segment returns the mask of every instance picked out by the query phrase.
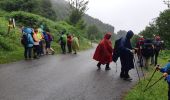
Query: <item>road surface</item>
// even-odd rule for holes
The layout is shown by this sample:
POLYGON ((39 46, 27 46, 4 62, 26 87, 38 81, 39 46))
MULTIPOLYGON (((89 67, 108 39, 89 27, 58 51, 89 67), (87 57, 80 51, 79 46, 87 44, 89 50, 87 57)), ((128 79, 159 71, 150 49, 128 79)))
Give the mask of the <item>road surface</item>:
POLYGON ((118 70, 117 74, 115 70, 117 65, 113 63, 110 65, 111 69, 109 72, 104 70, 105 66, 104 65, 100 71, 98 71, 96 66, 97 62, 92 59, 93 54, 95 49, 94 48, 89 50, 77 53, 78 55, 71 54, 61 55, 53 55, 45 56, 37 60, 27 61, 21 61, 9 64, 0 65, 0 100, 122 100, 123 95, 138 81, 136 70, 134 69, 130 71, 130 74, 133 79, 133 82, 125 81, 119 78, 120 70, 120 63, 118 63, 118 70))

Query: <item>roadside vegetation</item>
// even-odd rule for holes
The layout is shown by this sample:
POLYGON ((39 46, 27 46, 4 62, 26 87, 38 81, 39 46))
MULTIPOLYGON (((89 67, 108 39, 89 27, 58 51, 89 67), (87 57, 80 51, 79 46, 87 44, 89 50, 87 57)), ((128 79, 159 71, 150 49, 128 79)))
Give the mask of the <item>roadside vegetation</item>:
MULTIPOLYGON (((145 75, 146 79, 144 81, 144 79, 136 84, 136 86, 125 96, 124 100, 168 100, 168 86, 167 82, 163 79, 160 81, 155 85, 151 88, 145 92, 143 92, 149 80, 155 69, 155 67, 154 66, 150 66, 149 70, 145 70, 146 76, 145 75)), ((161 51, 160 55, 159 56, 159 62, 158 62, 162 68, 165 64, 167 64, 168 61, 170 57, 170 51, 168 50, 164 50, 166 51, 161 51)), ((158 73, 157 71, 151 81, 150 85, 157 81, 162 75, 162 72, 161 74, 158 70, 158 73)))
POLYGON ((59 36, 60 36, 60 32, 64 30, 68 33, 74 34, 78 37, 79 37, 80 46, 80 50, 84 50, 90 48, 91 46, 89 40, 84 37, 87 35, 83 34, 86 32, 83 30, 81 30, 71 25, 64 21, 60 21, 56 22, 49 19, 43 17, 39 15, 34 14, 20 11, 17 11, 9 13, 5 11, 0 10, 0 15, 2 15, 0 18, 0 58, 0 64, 12 62, 16 61, 21 60, 24 58, 23 55, 23 46, 22 46, 20 41, 21 37, 21 32, 19 26, 22 25, 30 27, 41 26, 39 25, 44 25, 50 29, 51 30, 51 34, 54 36, 54 40, 52 43, 52 47, 55 49, 56 53, 60 53, 60 46, 58 42, 59 36), (11 18, 15 18, 16 22, 16 26, 13 30, 12 28, 9 34, 7 34, 8 28, 8 19, 11 18), (34 26, 29 26, 29 25, 33 25, 34 26), (30 24, 31 23, 33 24, 30 24))

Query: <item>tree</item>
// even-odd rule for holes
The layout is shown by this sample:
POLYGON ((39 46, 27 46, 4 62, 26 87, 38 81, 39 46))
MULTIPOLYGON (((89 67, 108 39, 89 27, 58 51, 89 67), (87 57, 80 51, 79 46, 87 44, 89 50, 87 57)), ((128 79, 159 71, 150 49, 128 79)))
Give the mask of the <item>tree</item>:
POLYGON ((100 35, 99 29, 94 25, 90 26, 89 26, 87 30, 87 34, 89 39, 93 39, 93 40, 97 38, 100 38, 99 34, 100 35))
POLYGON ((158 28, 158 32, 161 37, 165 42, 166 46, 169 46, 170 48, 170 38, 169 40, 170 34, 170 9, 166 10, 163 12, 159 14, 161 15, 157 18, 156 23, 156 24, 158 28))
POLYGON ((88 9, 87 6, 89 1, 81 0, 69 0, 69 3, 71 11, 69 18, 69 19, 70 24, 74 25, 75 27, 77 23, 82 20, 82 18, 84 14, 88 9))
POLYGON ((0 7, 0 9, 2 9, 9 12, 16 11, 24 11, 40 15, 47 18, 54 20, 56 19, 56 14, 52 8, 52 6, 51 2, 48 1, 50 0, 0 0, 0 5, 3 5, 1 6, 0 7))
POLYGON ((158 26, 157 28, 156 24, 152 23, 150 23, 148 27, 147 25, 144 30, 139 33, 139 34, 144 36, 144 38, 154 38, 152 37, 156 34, 158 34, 158 26))
POLYGON ((127 32, 128 31, 123 30, 119 30, 117 33, 116 39, 117 38, 118 39, 122 37, 125 37, 127 32))

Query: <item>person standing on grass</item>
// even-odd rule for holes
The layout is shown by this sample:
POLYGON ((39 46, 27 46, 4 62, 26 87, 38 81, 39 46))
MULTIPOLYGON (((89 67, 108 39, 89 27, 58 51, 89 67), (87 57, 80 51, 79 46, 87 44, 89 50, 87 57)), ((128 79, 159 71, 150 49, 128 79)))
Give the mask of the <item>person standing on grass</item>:
POLYGON ((112 44, 110 40, 111 38, 111 33, 109 32, 107 33, 106 33, 104 37, 100 42, 97 47, 93 57, 94 60, 98 61, 98 62, 97 66, 100 71, 101 67, 101 64, 104 64, 102 65, 106 64, 105 70, 110 70, 110 67, 109 66, 112 61, 112 51, 113 53, 112 44))
POLYGON ((120 53, 121 68, 120 78, 123 78, 125 80, 132 80, 132 79, 129 75, 129 69, 130 71, 133 67, 134 69, 134 65, 133 61, 134 57, 133 55, 134 51, 132 47, 131 43, 130 39, 131 40, 134 34, 131 30, 127 32, 126 37, 121 38, 119 47, 120 53))
POLYGON ((77 52, 79 48, 79 41, 77 37, 73 34, 72 44, 72 48, 74 52, 74 54, 77 54, 77 52))
POLYGON ((159 53, 162 49, 162 44, 163 44, 160 38, 160 36, 156 36, 154 42, 153 40, 154 50, 154 57, 152 58, 154 58, 153 62, 154 60, 154 65, 157 65, 157 61, 158 59, 159 53))
POLYGON ((168 100, 170 100, 170 62, 169 60, 168 64, 166 64, 163 68, 157 67, 156 66, 157 71, 159 71, 163 73, 163 77, 164 75, 166 82, 167 80, 168 86, 168 100))

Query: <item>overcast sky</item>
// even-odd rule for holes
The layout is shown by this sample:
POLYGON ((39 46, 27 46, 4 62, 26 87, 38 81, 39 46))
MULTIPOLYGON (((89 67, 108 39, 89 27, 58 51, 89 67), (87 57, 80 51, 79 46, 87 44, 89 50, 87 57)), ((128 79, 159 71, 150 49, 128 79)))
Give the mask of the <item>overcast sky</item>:
POLYGON ((86 13, 95 18, 97 18, 106 23, 113 25, 115 28, 115 32, 116 32, 121 29, 122 30, 133 30, 136 34, 145 28, 145 26, 149 24, 154 18, 158 17, 160 12, 165 10, 167 7, 163 2, 163 0, 89 0, 88 9, 89 7, 89 9, 86 13))

